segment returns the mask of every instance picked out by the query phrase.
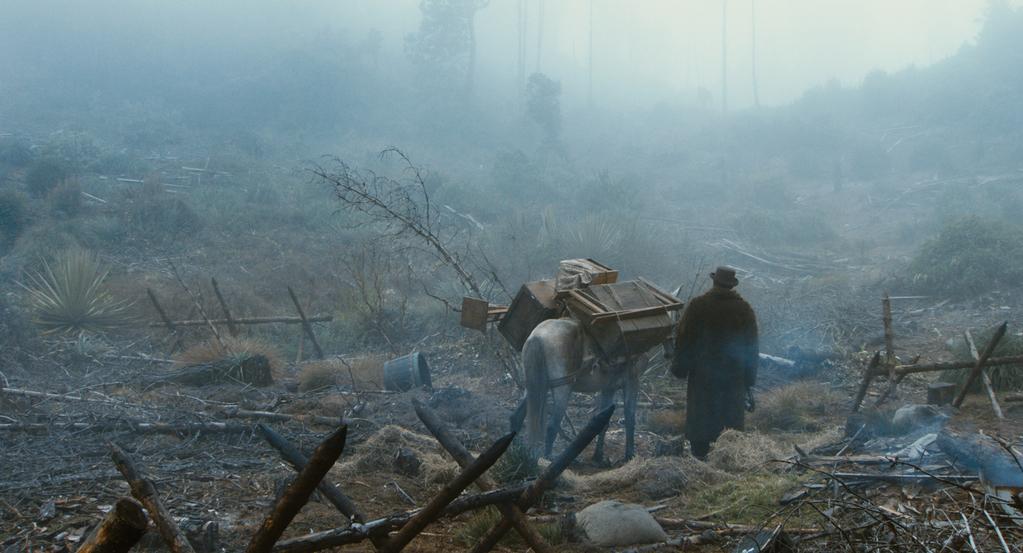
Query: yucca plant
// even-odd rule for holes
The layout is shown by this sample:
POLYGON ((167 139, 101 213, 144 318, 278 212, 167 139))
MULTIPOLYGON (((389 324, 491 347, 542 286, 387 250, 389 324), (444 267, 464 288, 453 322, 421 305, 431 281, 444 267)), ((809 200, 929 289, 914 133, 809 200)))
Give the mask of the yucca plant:
POLYGON ((29 302, 34 314, 34 321, 42 330, 43 334, 59 334, 72 335, 86 332, 99 333, 110 331, 124 326, 130 322, 129 308, 131 302, 115 299, 103 285, 110 271, 105 268, 94 254, 80 249, 70 249, 59 254, 52 263, 44 261, 42 273, 28 273, 28 283, 19 283, 29 294, 29 302))

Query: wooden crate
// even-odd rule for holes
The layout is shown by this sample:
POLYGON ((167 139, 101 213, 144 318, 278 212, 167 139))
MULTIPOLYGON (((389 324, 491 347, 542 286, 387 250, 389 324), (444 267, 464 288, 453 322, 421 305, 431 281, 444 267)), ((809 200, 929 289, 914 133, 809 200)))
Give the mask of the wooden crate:
POLYGON ((670 313, 683 307, 682 301, 643 279, 618 283, 590 286, 586 288, 562 291, 559 295, 563 298, 570 312, 585 326, 588 333, 597 343, 605 355, 612 358, 639 354, 651 349, 668 338, 672 332, 673 322, 670 313))
POLYGON ((556 281, 556 287, 565 289, 588 285, 616 283, 619 275, 618 271, 590 258, 574 259, 564 260, 559 263, 559 269, 556 281), (565 285, 570 281, 577 280, 576 285, 565 285), (571 278, 575 275, 580 275, 580 278, 571 278), (584 279, 580 273, 585 273, 584 279))
POLYGON ((558 317, 561 311, 553 280, 543 280, 524 284, 521 288, 503 316, 498 323, 498 330, 513 347, 520 350, 531 332, 538 325, 545 320, 558 317))

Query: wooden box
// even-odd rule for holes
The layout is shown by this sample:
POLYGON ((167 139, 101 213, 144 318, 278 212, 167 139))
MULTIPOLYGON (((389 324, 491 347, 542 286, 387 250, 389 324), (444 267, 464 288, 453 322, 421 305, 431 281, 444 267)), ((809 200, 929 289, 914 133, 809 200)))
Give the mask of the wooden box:
POLYGON ((462 303, 461 310, 460 325, 464 327, 480 331, 485 331, 489 316, 489 303, 485 300, 469 297, 464 297, 462 303))
POLYGON ((520 289, 510 305, 507 312, 500 320, 498 324, 498 330, 515 349, 520 350, 533 329, 545 320, 558 317, 561 310, 557 299, 553 280, 543 280, 524 284, 520 289))
POLYGON ((558 290, 583 287, 589 285, 609 284, 617 282, 619 272, 591 258, 562 260, 559 264, 558 274, 556 280, 556 286, 558 290))
POLYGON ((563 291, 562 295, 570 312, 585 326, 587 332, 597 343, 603 354, 612 359, 644 353, 670 337, 673 327, 673 321, 670 313, 683 307, 682 301, 643 279, 624 282, 590 286, 586 288, 563 291))

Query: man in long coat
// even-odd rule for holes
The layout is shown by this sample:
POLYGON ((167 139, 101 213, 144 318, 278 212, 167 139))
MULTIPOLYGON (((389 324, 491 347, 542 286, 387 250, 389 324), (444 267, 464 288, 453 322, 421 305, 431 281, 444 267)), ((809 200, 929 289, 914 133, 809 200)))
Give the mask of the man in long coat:
POLYGON ((751 387, 755 385, 759 355, 757 322, 752 307, 733 289, 738 283, 734 269, 720 266, 711 276, 713 287, 702 295, 691 300, 684 311, 676 333, 672 373, 678 378, 688 378, 685 431, 694 456, 704 458, 711 445, 725 428, 744 429, 744 409, 753 410, 751 387))

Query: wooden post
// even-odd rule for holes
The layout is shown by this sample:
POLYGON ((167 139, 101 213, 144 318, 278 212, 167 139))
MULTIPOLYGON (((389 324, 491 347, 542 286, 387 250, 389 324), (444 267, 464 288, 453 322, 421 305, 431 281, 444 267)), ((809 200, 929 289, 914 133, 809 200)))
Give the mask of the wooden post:
POLYGON ((511 443, 516 434, 512 432, 499 439, 467 467, 463 469, 455 479, 450 482, 420 511, 414 516, 393 536, 386 542, 385 546, 378 550, 382 553, 394 553, 400 551, 430 523, 441 516, 444 508, 461 494, 463 490, 471 484, 497 461, 511 443))
POLYGON ((310 340, 319 359, 324 359, 324 355, 322 350, 316 339, 311 326, 303 311, 295 293, 289 285, 288 290, 289 294, 298 313, 302 321, 303 328, 307 336, 310 340))
POLYGON ((133 461, 122 448, 111 442, 109 445, 113 461, 116 467, 128 483, 133 496, 144 505, 168 548, 174 553, 195 553, 185 536, 177 526, 169 512, 162 503, 151 480, 145 479, 133 461))
POLYGON ((143 537, 148 526, 148 521, 141 504, 133 499, 125 497, 118 499, 113 508, 83 542, 81 546, 77 549, 77 553, 126 553, 143 537))
MULTIPOLYGON (((583 427, 570 444, 544 471, 522 495, 517 502, 517 506, 524 511, 540 500, 543 494, 549 487, 553 486, 556 480, 569 465, 589 444, 596 436, 606 428, 616 407, 612 405, 590 419, 587 425, 583 427)), ((508 518, 503 518, 472 550, 472 553, 484 553, 491 550, 507 532, 513 526, 508 518)))
POLYGON ((182 345, 182 339, 177 329, 160 304, 151 288, 146 288, 147 294, 151 302, 161 318, 163 323, 172 334, 174 341, 170 349, 167 354, 168 356, 174 353, 178 347, 182 345))
MULTIPOLYGON (((882 300, 883 314, 884 336, 885 346, 886 350, 885 355, 885 362, 890 367, 894 367, 895 363, 894 342, 894 336, 892 326, 891 298, 886 291, 882 300)), ((890 374, 893 375, 890 368, 890 374)))
MULTIPOLYGON (((417 398, 413 398, 413 405, 420 419, 435 438, 463 469, 470 465, 476 459, 451 432, 435 413, 417 398)), ((509 519, 517 532, 521 535, 524 541, 537 553, 548 553, 553 551, 550 546, 544 539, 528 522, 524 514, 516 505, 506 504, 497 506, 503 516, 509 519)), ((482 492, 486 492, 498 488, 496 484, 488 475, 484 474, 475 482, 482 492)))
MULTIPOLYGON (((994 395, 994 386, 991 385, 991 379, 987 374, 987 370, 981 368, 980 373, 981 380, 984 384, 984 388, 987 392, 987 399, 991 400, 991 409, 994 410, 994 415, 1000 419, 1007 418, 1002 412, 1002 406, 998 405, 998 400, 994 395)), ((980 355, 977 351, 977 345, 973 340, 973 335, 968 328, 964 334, 966 335, 966 342, 970 349, 970 356, 976 361, 980 361, 980 355)))
MULTIPOLYGON (((308 463, 308 459, 292 444, 279 434, 266 425, 261 423, 256 426, 257 432, 297 471, 301 471, 308 463)), ((321 480, 317 486, 318 490, 346 517, 352 521, 361 523, 365 521, 365 517, 351 499, 349 498, 335 486, 327 480, 321 480)))
POLYGON ((306 503, 324 476, 334 464, 344 450, 348 426, 342 425, 325 439, 316 449, 307 463, 288 487, 271 512, 266 518, 246 548, 246 553, 270 553, 274 545, 298 512, 306 503))
POLYGON ((852 405, 851 412, 857 412, 864 398, 874 376, 874 373, 880 363, 881 353, 877 350, 868 365, 865 369, 863 374, 863 378, 852 405))
POLYGON ((237 337, 238 332, 227 304, 222 295, 217 282, 215 278, 211 278, 212 287, 224 314, 225 319, 227 323, 228 329, 232 337, 237 337))
POLYGON ((1005 334, 1007 330, 1007 321, 1001 324, 986 346, 982 354, 976 361, 975 365, 968 376, 961 390, 953 402, 953 406, 958 408, 962 404, 969 389, 983 370, 985 364, 1002 338, 1005 334))

